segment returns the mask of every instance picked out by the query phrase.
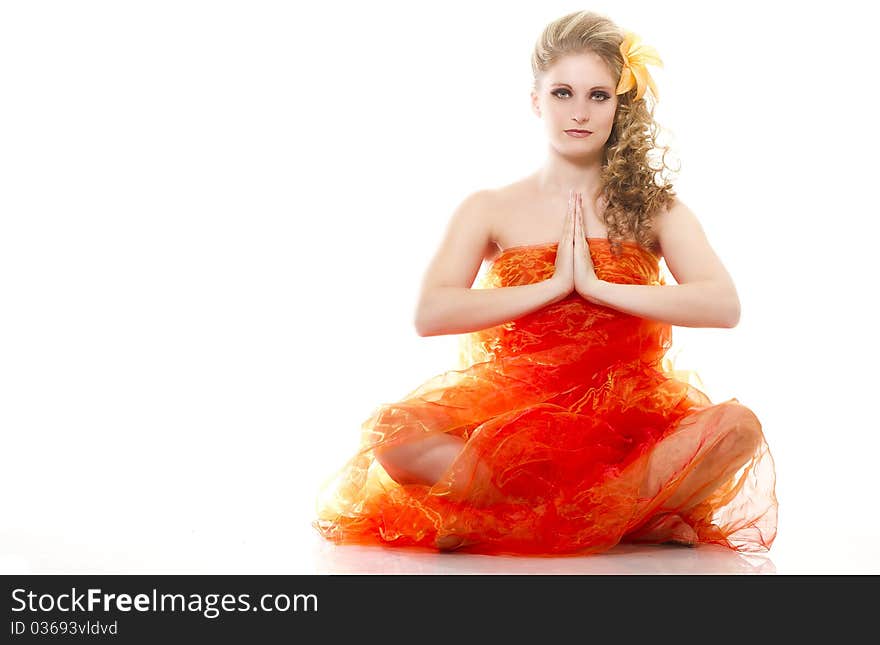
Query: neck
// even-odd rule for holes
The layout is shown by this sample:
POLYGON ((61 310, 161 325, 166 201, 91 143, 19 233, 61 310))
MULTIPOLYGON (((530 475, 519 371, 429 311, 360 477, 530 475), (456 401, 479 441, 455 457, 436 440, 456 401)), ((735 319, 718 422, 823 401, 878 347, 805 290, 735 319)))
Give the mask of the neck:
POLYGON ((552 149, 544 165, 534 174, 538 186, 542 192, 568 197, 568 191, 572 189, 594 199, 598 196, 601 190, 600 178, 602 169, 602 160, 595 158, 573 158, 560 155, 552 149))

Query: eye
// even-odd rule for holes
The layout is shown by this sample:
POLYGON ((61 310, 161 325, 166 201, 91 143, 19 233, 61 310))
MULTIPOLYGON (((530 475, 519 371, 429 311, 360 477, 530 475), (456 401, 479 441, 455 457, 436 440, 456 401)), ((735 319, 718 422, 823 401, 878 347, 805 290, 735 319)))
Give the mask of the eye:
MULTIPOLYGON (((598 102, 604 102, 610 98, 610 97, 606 92, 597 91, 593 92, 592 96, 594 97, 598 96, 602 99, 598 102)), ((551 92, 551 94, 560 98, 564 98, 559 95, 560 92, 564 92, 568 95, 571 95, 570 91, 565 88, 560 88, 551 92)))

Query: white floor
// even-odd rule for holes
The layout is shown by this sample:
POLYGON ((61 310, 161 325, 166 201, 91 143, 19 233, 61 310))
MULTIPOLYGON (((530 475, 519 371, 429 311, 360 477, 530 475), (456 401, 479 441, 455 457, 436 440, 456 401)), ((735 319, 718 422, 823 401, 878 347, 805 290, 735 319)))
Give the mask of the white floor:
POLYGON ((146 530, 131 532, 106 530, 91 536, 29 534, 23 531, 0 532, 0 574, 126 574, 574 574, 821 574, 880 574, 880 535, 817 535, 807 530, 779 534, 769 554, 742 554, 709 544, 691 548, 655 545, 622 545, 603 554, 554 558, 491 556, 376 547, 338 546, 324 541, 307 526, 289 530, 248 532, 246 526, 201 531, 194 529, 176 534, 167 530, 155 535, 146 530))

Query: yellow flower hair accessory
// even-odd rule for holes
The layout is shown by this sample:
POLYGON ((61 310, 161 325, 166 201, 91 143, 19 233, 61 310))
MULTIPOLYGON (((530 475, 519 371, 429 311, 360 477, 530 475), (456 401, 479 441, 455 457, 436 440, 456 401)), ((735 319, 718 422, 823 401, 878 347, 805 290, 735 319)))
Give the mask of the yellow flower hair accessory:
POLYGON ((642 44, 639 36, 631 32, 626 32, 625 37, 620 46, 620 50, 623 57, 624 63, 619 82, 616 91, 619 96, 637 86, 636 100, 642 99, 647 87, 650 88, 655 99, 659 101, 659 95, 654 81, 646 69, 647 64, 663 67, 663 63, 655 49, 650 46, 642 44))

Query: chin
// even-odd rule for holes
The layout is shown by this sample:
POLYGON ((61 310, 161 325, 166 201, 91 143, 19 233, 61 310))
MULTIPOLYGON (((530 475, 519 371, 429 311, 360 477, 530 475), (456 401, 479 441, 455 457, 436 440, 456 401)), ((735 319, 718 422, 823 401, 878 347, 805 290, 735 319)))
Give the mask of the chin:
POLYGON ((599 150, 602 146, 593 141, 594 135, 589 137, 586 141, 576 139, 563 135, 565 138, 562 143, 568 148, 573 150, 592 151, 599 150))

